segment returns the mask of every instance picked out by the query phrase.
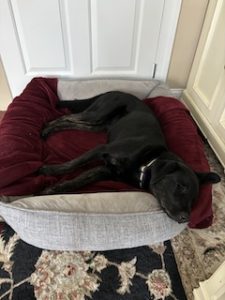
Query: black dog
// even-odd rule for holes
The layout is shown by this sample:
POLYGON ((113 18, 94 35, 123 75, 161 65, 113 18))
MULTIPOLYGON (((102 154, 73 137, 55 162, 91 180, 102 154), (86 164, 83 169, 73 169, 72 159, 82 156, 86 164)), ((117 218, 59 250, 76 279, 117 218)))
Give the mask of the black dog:
POLYGON ((52 175, 58 175, 73 171, 76 168, 87 163, 91 160, 100 160, 104 161, 104 165, 99 166, 85 172, 74 179, 58 184, 43 191, 42 194, 48 194, 63 193, 100 180, 117 180, 126 182, 152 192, 159 201, 161 206, 170 217, 180 223, 188 221, 192 205, 198 195, 199 189, 199 184, 208 182, 215 183, 220 181, 220 177, 216 174, 211 172, 202 174, 193 172, 181 159, 174 154, 168 151, 166 143, 158 122, 148 106, 134 96, 120 92, 108 92, 108 93, 86 100, 63 101, 59 102, 61 106, 70 108, 74 112, 84 109, 82 112, 64 116, 47 124, 42 133, 42 137, 46 137, 51 133, 61 130, 69 129, 102 130, 107 130, 107 135, 108 139, 107 144, 101 145, 87 152, 78 158, 60 165, 45 165, 40 169, 41 174, 52 175))

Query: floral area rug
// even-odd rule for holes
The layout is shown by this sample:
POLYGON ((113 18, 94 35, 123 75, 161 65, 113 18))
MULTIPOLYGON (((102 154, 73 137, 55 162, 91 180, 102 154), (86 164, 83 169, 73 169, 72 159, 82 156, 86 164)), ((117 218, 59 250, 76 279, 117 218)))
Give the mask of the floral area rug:
POLYGON ((210 166, 211 170, 217 172, 221 177, 221 182, 213 186, 213 212, 214 218, 212 226, 206 229, 201 229, 195 230, 187 229, 172 240, 172 245, 175 255, 179 271, 188 300, 193 300, 193 289, 199 287, 199 282, 208 279, 225 260, 225 184, 224 170, 212 151, 209 145, 205 144, 205 150, 210 166))
POLYGON ((146 246, 128 249, 99 252, 46 251, 29 245, 22 241, 19 237, 8 225, 4 224, 0 241, 0 300, 30 300, 34 299, 47 300, 84 300, 88 299, 99 300, 144 300, 146 299, 185 300, 186 298, 174 257, 170 241, 158 244, 152 247, 146 246))

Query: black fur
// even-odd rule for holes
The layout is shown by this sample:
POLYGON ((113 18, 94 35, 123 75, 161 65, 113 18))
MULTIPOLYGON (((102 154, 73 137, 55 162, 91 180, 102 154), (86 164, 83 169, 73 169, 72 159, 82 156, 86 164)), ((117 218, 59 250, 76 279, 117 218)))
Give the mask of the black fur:
POLYGON ((108 139, 107 144, 101 145, 85 153, 78 158, 60 165, 45 165, 40 170, 41 174, 52 175, 58 175, 71 172, 76 168, 87 163, 92 160, 100 160, 104 161, 104 165, 96 167, 71 180, 60 183, 43 191, 42 194, 51 194, 68 192, 94 182, 101 180, 116 180, 126 182, 144 189, 154 194, 165 211, 171 218, 180 223, 188 221, 190 214, 191 208, 198 195, 199 189, 199 184, 206 182, 216 183, 221 180, 217 174, 211 172, 204 174, 195 173, 178 157, 174 154, 168 151, 166 143, 158 121, 148 106, 134 96, 120 92, 108 92, 108 93, 89 99, 85 100, 63 101, 59 102, 61 106, 70 108, 72 112, 76 112, 62 117, 47 124, 42 133, 44 138, 56 131, 70 129, 94 130, 95 131, 106 130, 108 139), (84 109, 85 111, 77 112, 84 109))

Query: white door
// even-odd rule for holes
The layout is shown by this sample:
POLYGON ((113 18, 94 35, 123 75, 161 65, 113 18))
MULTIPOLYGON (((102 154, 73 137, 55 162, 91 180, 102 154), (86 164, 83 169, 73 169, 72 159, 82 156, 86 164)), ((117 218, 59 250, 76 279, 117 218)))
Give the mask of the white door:
POLYGON ((210 0, 208 7, 206 17, 198 47, 186 89, 183 96, 193 115, 224 167, 225 167, 225 0, 210 0))
POLYGON ((78 78, 103 77, 119 77, 150 78, 154 76, 160 79, 166 79, 167 70, 180 7, 181 0, 47 0, 43 1, 35 0, 0 0, 0 53, 13 96, 18 95, 28 82, 35 76, 58 76, 78 78))

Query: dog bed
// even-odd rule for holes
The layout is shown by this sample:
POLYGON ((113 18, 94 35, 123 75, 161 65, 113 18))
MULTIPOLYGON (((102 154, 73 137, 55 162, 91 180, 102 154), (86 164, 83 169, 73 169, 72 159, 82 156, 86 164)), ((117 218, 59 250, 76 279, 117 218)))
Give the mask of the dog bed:
MULTIPOLYGON (((45 78, 35 78, 27 86, 21 95, 15 98, 8 108, 0 127, 0 196, 0 215, 19 235, 23 240, 38 247, 55 250, 101 250, 125 248, 155 243, 169 239, 183 230, 187 224, 179 224, 172 220, 161 210, 156 199, 150 194, 123 183, 110 181, 102 181, 65 195, 33 196, 47 186, 54 184, 58 181, 68 179, 79 174, 77 171, 69 175, 59 176, 44 176, 38 174, 38 169, 44 164, 51 164, 64 162, 77 156, 100 143, 104 143, 106 139, 105 133, 97 133, 74 130, 69 130, 55 133, 46 140, 41 139, 40 134, 44 124, 69 112, 68 110, 57 108, 57 103, 60 99, 67 100, 88 98, 110 90, 118 90, 134 94, 154 111, 160 122, 170 149, 177 154, 196 171, 209 171, 209 166, 204 154, 203 144, 196 127, 186 107, 178 100, 173 98, 168 88, 157 81, 101 80, 74 81, 45 78)), ((201 187, 199 196, 192 210, 189 227, 196 228, 203 228, 212 224, 212 204, 211 185, 206 185, 201 187)))

